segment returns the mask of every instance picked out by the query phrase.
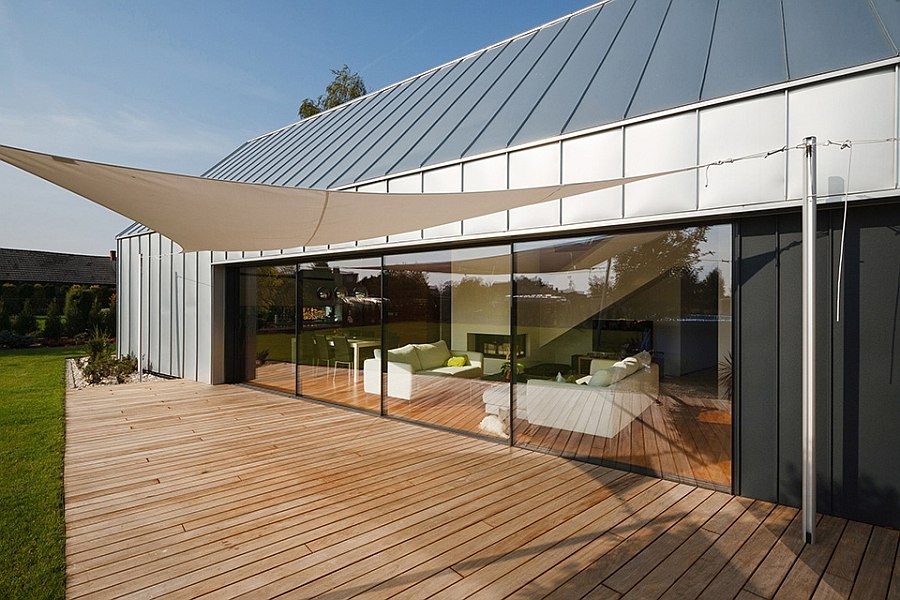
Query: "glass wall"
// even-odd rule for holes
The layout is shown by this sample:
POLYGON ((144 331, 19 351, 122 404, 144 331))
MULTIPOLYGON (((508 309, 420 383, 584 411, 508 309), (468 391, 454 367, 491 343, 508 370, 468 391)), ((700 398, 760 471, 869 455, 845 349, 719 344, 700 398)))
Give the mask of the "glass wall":
POLYGON ((296 289, 295 266, 284 266, 241 267, 239 285, 240 305, 237 341, 242 361, 239 368, 242 380, 268 388, 295 393, 295 356, 294 345, 296 321, 296 289))
MULTIPOLYGON (((385 308, 383 384, 385 388, 384 408, 387 414, 425 422, 450 428, 500 437, 509 436, 509 357, 515 350, 510 334, 511 266, 509 245, 480 248, 414 253, 385 257, 385 308)), ((367 383, 370 374, 368 362, 366 368, 367 383)))
POLYGON ((377 384, 366 383, 363 367, 380 346, 381 328, 381 261, 377 258, 341 261, 325 261, 301 264, 297 273, 301 292, 299 300, 301 317, 297 390, 304 396, 380 412, 380 394, 377 384))
POLYGON ((580 458, 674 478, 729 487, 731 479, 731 226, 722 225, 516 244, 514 249, 516 264, 515 287, 517 334, 527 339, 526 353, 518 362, 515 426, 517 443, 580 458))
POLYGON ((240 358, 237 366, 246 381, 315 398, 453 429, 513 440, 516 444, 669 478, 729 488, 731 480, 731 264, 732 230, 730 224, 526 242, 485 247, 404 253, 382 257, 303 263, 295 267, 253 267, 241 269, 240 358))

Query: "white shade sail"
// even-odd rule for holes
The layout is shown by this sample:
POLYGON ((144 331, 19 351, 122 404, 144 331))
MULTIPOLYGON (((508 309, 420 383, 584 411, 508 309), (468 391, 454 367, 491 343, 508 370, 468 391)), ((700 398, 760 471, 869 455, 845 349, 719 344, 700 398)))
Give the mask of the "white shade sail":
POLYGON ((207 250, 268 250, 340 243, 418 230, 505 210, 590 192, 691 169, 696 167, 615 179, 508 190, 449 193, 376 193, 297 188, 227 181, 117 166, 46 154, 0 145, 0 160, 29 172, 144 225, 175 241, 186 251, 207 250))

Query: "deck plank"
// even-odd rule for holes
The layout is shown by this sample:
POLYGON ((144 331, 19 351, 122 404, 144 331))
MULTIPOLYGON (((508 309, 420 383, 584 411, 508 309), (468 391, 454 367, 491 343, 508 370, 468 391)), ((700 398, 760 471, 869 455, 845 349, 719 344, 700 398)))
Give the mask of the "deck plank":
MULTIPOLYGON (((241 386, 211 386, 185 381, 167 381, 71 391, 67 394, 65 477, 67 598, 353 598, 504 598, 737 597, 751 599, 815 595, 819 598, 896 597, 900 578, 897 532, 829 517, 821 518, 817 545, 802 544, 797 510, 563 458, 573 454, 629 460, 644 454, 648 470, 683 468, 705 473, 676 446, 706 444, 705 460, 719 460, 725 438, 713 428, 690 428, 655 405, 614 438, 607 439, 542 427, 531 428, 532 438, 549 447, 545 453, 510 447, 503 441, 474 438, 241 386)), ((445 390, 442 423, 462 429, 478 426, 470 407, 445 390)), ((439 402, 397 404, 405 419, 431 420, 442 413, 439 402)), ((319 379, 323 390, 348 389, 347 378, 319 379)), ((710 463, 705 475, 715 476, 716 464, 710 463)))

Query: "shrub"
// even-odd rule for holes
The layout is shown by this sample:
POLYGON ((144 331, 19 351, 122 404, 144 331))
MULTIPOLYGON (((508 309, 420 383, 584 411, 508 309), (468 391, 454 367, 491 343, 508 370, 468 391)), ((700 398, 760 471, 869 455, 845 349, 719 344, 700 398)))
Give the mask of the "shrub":
POLYGON ((5 302, 0 298, 0 331, 8 331, 11 329, 11 325, 9 315, 6 310, 5 302))
POLYGON ((109 299, 109 303, 108 308, 101 310, 101 317, 103 321, 102 325, 114 338, 117 334, 117 315, 116 311, 117 305, 117 294, 111 293, 109 299))
POLYGON ((59 304, 55 298, 50 303, 47 310, 47 317, 44 325, 43 336, 48 339, 53 340, 57 340, 61 338, 63 334, 63 326, 60 315, 59 304))
POLYGON ((127 377, 137 370, 137 361, 131 354, 117 359, 114 355, 114 348, 105 331, 95 326, 91 335, 86 342, 86 350, 88 354, 88 359, 82 370, 84 376, 89 383, 94 384, 101 383, 106 377, 114 377, 118 383, 124 383, 127 377))
POLYGON ((93 294, 87 289, 79 285, 73 285, 67 292, 64 306, 65 326, 66 330, 70 335, 75 336, 81 333, 86 332, 90 329, 89 315, 93 304, 93 294))
POLYGON ((94 296, 88 315, 88 325, 92 328, 102 328, 100 302, 98 297, 94 296))
POLYGON ((25 348, 30 346, 34 341, 32 337, 25 335, 26 336, 19 335, 7 330, 0 331, 0 347, 7 348, 25 348))
POLYGON ((25 301, 22 310, 16 318, 13 324, 13 329, 14 333, 23 336, 33 333, 38 329, 38 324, 32 308, 31 299, 25 301))
POLYGON ((0 288, 0 298, 4 303, 9 314, 17 313, 21 308, 18 293, 18 289, 16 285, 11 283, 4 283, 0 288))
POLYGON ((37 283, 33 285, 31 297, 33 310, 34 310, 36 314, 45 314, 48 308, 47 286, 41 283, 37 283))

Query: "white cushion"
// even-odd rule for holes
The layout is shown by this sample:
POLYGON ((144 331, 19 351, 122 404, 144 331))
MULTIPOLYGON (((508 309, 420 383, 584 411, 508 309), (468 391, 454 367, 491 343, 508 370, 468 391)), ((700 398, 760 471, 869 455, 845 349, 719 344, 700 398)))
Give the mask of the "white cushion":
POLYGON ((609 369, 611 376, 611 385, 617 383, 623 379, 635 373, 643 368, 640 362, 635 357, 629 357, 613 364, 609 369))
POLYGON ((649 352, 643 351, 633 356, 645 367, 649 367, 652 361, 652 358, 649 352))
POLYGON ((435 369, 445 365, 447 360, 451 357, 451 353, 444 340, 440 340, 434 343, 424 344, 416 344, 415 347, 421 368, 427 370, 435 369))
POLYGON ((404 345, 405 346, 387 351, 387 358, 388 362, 402 363, 410 365, 414 371, 419 371, 423 369, 417 353, 416 347, 411 344, 404 345))
POLYGON ((595 372, 590 378, 587 384, 591 386, 608 387, 612 383, 612 373, 607 369, 602 369, 595 372))

